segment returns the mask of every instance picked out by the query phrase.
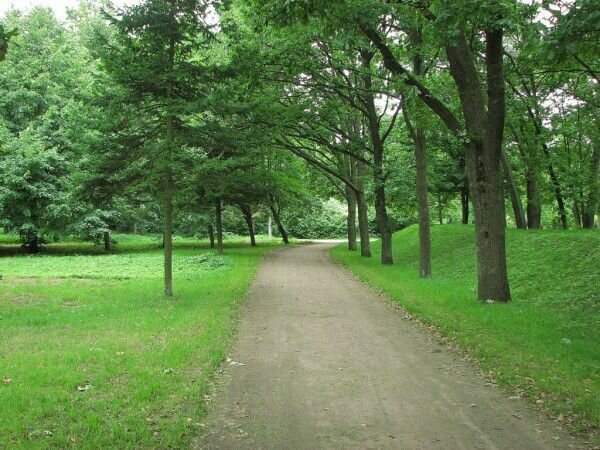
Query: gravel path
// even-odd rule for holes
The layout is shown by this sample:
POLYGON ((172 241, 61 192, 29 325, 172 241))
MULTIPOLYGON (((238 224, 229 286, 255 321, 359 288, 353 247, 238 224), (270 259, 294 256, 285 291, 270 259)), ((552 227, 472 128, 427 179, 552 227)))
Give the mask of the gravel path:
POLYGON ((197 448, 291 448, 526 449, 585 448, 521 399, 511 399, 509 393, 485 383, 471 364, 438 344, 430 335, 417 327, 370 289, 357 281, 344 269, 331 262, 328 253, 331 242, 287 248, 270 254, 265 259, 250 291, 240 327, 239 337, 216 387, 207 422, 207 430, 197 448))

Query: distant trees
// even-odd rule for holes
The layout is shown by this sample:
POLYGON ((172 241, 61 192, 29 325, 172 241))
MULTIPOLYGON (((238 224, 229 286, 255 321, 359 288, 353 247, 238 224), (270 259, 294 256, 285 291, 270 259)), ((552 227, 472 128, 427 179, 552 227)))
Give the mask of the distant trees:
POLYGON ((223 238, 235 219, 235 231, 247 233, 252 245, 268 220, 287 244, 291 235, 346 234, 349 249, 371 257, 371 236, 380 238, 382 264, 393 263, 392 232, 411 223, 419 223, 420 251, 418 274, 424 278, 435 272, 430 255, 430 222, 474 223, 478 250, 478 299, 506 302, 510 297, 504 246, 504 228, 595 227, 600 207, 600 130, 597 126, 599 59, 597 2, 586 0, 538 3, 473 1, 390 2, 381 0, 316 0, 309 2, 274 0, 146 0, 119 10, 100 0, 84 2, 60 24, 49 9, 36 8, 27 13, 8 11, 0 29, 0 222, 31 251, 37 251, 44 241, 73 233, 111 250, 113 230, 148 231, 164 235, 165 295, 172 295, 172 235, 177 230, 208 236, 219 253, 224 251, 223 238))

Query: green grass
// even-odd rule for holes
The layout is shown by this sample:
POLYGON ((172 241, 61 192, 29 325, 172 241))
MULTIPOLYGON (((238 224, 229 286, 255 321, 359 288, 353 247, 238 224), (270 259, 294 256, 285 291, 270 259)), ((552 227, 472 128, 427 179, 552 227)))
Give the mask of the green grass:
POLYGON ((205 414, 203 397, 207 390, 210 376, 223 358, 235 327, 237 310, 263 255, 278 243, 264 242, 257 248, 229 241, 224 258, 215 257, 205 244, 189 239, 177 239, 174 261, 174 300, 162 296, 162 256, 155 237, 116 236, 120 243, 114 255, 93 255, 101 251, 88 244, 73 242, 50 245, 42 255, 20 255, 10 246, 1 247, 2 253, 14 255, 0 258, 0 372, 0 448, 80 447, 143 448, 182 448, 203 430, 200 425, 205 414))
POLYGON ((557 416, 561 415, 577 430, 597 428, 600 423, 600 234, 596 231, 533 231, 507 230, 508 265, 513 299, 510 304, 484 304, 476 301, 476 272, 473 226, 446 225, 432 227, 432 259, 433 277, 429 281, 417 277, 418 251, 418 229, 413 226, 393 235, 395 266, 380 266, 379 261, 378 242, 373 244, 374 254, 372 259, 362 258, 354 252, 350 253, 341 245, 332 250, 333 258, 349 267, 359 278, 380 289, 425 323, 435 325, 444 334, 481 361, 483 368, 491 371, 495 379, 533 400, 541 400, 546 408, 557 416))

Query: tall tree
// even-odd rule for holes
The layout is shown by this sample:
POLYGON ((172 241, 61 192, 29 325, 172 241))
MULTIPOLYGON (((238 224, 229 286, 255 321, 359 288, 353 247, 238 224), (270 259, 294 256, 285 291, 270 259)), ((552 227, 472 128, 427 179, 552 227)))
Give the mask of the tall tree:
POLYGON ((164 220, 164 293, 168 296, 173 296, 172 267, 173 202, 176 186, 175 179, 178 174, 176 163, 184 145, 185 117, 190 111, 190 104, 197 99, 203 66, 200 58, 192 58, 206 41, 210 31, 207 22, 210 4, 209 0, 145 0, 142 4, 122 9, 112 20, 119 33, 119 46, 108 48, 109 59, 105 62, 117 80, 129 89, 145 112, 154 116, 153 128, 147 131, 146 136, 149 140, 148 155, 153 160, 162 199, 164 220))

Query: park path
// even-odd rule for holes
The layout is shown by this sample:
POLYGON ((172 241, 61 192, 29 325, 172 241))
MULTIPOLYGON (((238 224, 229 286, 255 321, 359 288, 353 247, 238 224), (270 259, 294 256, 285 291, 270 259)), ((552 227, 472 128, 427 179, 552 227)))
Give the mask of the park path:
POLYGON ((321 243, 287 248, 267 255, 249 293, 240 326, 239 336, 216 386, 203 438, 196 445, 200 448, 262 449, 373 448, 432 449, 528 449, 581 448, 581 444, 530 407, 525 400, 511 399, 509 393, 485 383, 471 364, 443 347, 370 289, 354 279, 347 271, 330 261, 328 251, 332 244, 321 243))

